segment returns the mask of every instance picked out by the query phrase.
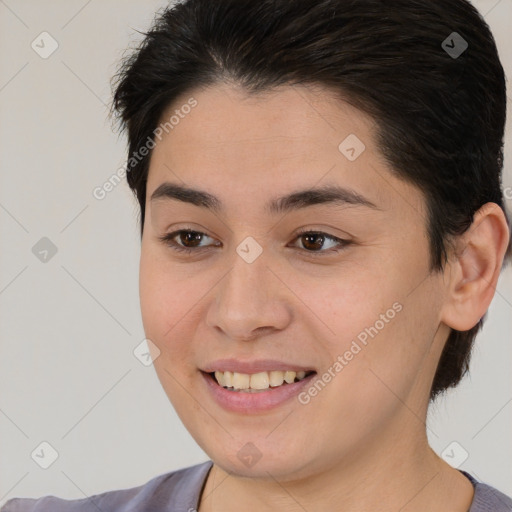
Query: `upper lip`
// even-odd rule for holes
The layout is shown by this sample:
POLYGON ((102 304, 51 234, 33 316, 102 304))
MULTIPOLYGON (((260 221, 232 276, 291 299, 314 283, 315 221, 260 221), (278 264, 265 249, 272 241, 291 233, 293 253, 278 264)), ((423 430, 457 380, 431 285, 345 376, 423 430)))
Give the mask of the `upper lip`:
POLYGON ((248 374, 252 374, 266 371, 268 372, 273 370, 288 371, 314 371, 314 369, 310 367, 300 365, 293 363, 276 360, 266 359, 262 359, 246 361, 235 359, 218 359, 206 365, 202 368, 202 371, 209 373, 216 371, 227 371, 248 374))

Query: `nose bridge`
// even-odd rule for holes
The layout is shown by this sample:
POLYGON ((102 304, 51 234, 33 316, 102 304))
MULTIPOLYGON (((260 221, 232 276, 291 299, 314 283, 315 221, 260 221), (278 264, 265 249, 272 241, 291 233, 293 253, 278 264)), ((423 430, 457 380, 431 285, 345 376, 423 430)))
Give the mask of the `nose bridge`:
POLYGON ((278 287, 283 285, 268 268, 268 262, 262 251, 254 260, 244 257, 256 248, 248 241, 240 244, 232 261, 232 268, 220 282, 215 295, 215 299, 210 306, 207 319, 209 327, 220 328, 228 338, 249 340, 257 336, 275 329, 279 330, 283 328, 289 320, 289 315, 287 307, 284 303, 284 294, 279 292, 278 287))

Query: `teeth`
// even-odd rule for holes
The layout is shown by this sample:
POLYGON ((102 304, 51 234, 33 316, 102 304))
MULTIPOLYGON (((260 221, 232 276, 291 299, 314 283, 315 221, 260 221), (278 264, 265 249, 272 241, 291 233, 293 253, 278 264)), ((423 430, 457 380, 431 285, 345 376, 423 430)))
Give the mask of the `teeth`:
MULTIPOLYGON (((233 385, 233 373, 228 371, 225 371, 223 375, 223 384, 221 385, 228 387, 232 387, 233 385)), ((223 372, 218 372, 221 373, 223 372)))
POLYGON ((288 383, 293 383, 296 376, 296 372, 292 371, 286 371, 284 374, 284 380, 288 383))
POLYGON ((255 389, 268 389, 269 385, 269 374, 266 372, 261 372, 256 374, 252 374, 250 377, 250 388, 255 389))
POLYGON ((277 371, 261 372, 254 374, 246 374, 235 372, 229 372, 215 371, 215 378, 220 386, 231 388, 235 390, 247 390, 251 389, 258 390, 264 390, 270 387, 277 387, 282 385, 286 382, 288 384, 295 382, 295 379, 300 380, 304 379, 306 375, 306 371, 301 371, 297 372, 293 371, 277 371))
POLYGON ((232 385, 235 389, 249 389, 250 385, 250 376, 251 375, 234 372, 233 374, 232 385))
POLYGON ((284 381, 284 372, 282 371, 272 371, 270 372, 269 373, 269 382, 270 386, 275 387, 282 385, 284 381))

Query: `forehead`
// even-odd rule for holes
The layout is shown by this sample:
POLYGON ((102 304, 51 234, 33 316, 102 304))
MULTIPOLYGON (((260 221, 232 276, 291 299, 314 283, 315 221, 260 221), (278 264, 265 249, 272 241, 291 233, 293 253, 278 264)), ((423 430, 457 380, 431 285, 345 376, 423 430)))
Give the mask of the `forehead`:
POLYGON ((222 83, 217 85, 193 91, 178 98, 162 113, 161 124, 173 117, 178 122, 168 133, 173 135, 171 143, 186 147, 199 144, 206 149, 212 146, 242 146, 246 145, 266 147, 264 154, 275 152, 285 155, 295 152, 307 153, 306 148, 319 150, 329 148, 337 149, 340 142, 347 136, 354 133, 365 139, 365 144, 373 146, 373 138, 371 132, 374 122, 369 116, 335 96, 333 92, 320 86, 308 86, 284 85, 269 91, 250 93, 239 87, 222 83), (176 115, 184 108, 191 97, 197 102, 196 106, 178 120, 176 115))
POLYGON ((394 177, 375 144, 375 123, 372 118, 337 97, 330 91, 320 87, 284 86, 270 92, 251 94, 234 86, 221 84, 200 90, 193 90, 174 101, 161 117, 161 125, 173 117, 172 129, 164 132, 153 151, 148 179, 148 198, 164 181, 181 182, 184 186, 204 190, 218 191, 227 200, 245 194, 245 202, 260 196, 277 196, 281 192, 290 192, 330 184, 337 184, 358 192, 383 209, 394 206, 402 188, 404 197, 418 195, 417 190, 394 177), (196 103, 192 109, 182 107, 192 100, 196 103))

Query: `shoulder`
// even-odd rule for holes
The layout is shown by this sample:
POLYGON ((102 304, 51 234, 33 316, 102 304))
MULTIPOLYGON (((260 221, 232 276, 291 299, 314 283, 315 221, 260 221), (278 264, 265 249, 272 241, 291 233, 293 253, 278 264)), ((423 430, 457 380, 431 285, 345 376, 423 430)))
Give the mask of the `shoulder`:
POLYGON ((497 489, 485 483, 477 481, 477 480, 465 471, 461 471, 472 483, 475 489, 473 501, 469 512, 512 512, 512 499, 508 496, 497 489))
POLYGON ((211 460, 203 463, 167 473, 157 476, 142 485, 135 487, 104 492, 80 499, 64 499, 49 495, 34 499, 30 498, 12 498, 5 503, 0 512, 97 512, 147 512, 156 510, 167 511, 173 510, 186 512, 196 507, 199 495, 209 470, 212 465, 211 460))

